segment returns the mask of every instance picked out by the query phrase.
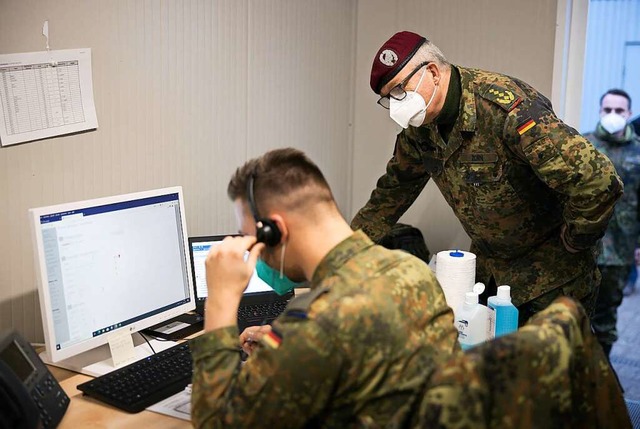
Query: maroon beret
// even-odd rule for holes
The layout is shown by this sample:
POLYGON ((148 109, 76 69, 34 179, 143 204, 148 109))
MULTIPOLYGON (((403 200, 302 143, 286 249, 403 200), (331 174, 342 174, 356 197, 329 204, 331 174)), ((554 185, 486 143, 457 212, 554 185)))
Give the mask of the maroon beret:
POLYGON ((420 35, 406 31, 395 33, 388 41, 386 41, 380 48, 374 59, 371 72, 370 85, 373 91, 379 95, 381 88, 396 76, 401 69, 406 65, 426 39, 420 35))

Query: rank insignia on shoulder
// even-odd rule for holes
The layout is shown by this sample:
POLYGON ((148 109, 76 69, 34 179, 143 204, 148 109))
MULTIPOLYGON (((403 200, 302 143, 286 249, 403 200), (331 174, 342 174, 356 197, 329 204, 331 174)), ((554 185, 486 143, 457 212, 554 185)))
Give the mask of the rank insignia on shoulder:
POLYGON ((267 346, 274 349, 280 348, 279 347, 282 341, 282 335, 276 330, 272 328, 272 330, 267 334, 262 337, 262 342, 267 346))
POLYGON ((521 98, 516 96, 513 92, 497 85, 493 85, 482 95, 487 99, 494 102, 506 110, 509 111, 513 110, 522 100, 521 98))
POLYGON ((528 131, 536 125, 536 123, 533 119, 529 118, 527 118, 522 124, 517 127, 517 132, 521 135, 522 135, 528 131))

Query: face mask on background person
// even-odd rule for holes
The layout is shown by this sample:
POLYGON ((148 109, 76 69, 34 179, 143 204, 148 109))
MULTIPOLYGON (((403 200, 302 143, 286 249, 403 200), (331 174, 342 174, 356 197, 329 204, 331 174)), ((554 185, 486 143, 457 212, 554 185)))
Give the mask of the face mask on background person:
POLYGON ((435 85, 433 94, 427 104, 424 99, 417 91, 421 84, 427 70, 425 68, 416 88, 412 91, 406 91, 406 96, 401 100, 397 100, 390 96, 390 117, 399 125, 405 129, 410 125, 416 127, 418 127, 422 125, 426 116, 426 112, 433 100, 439 85, 435 85))
POLYGON ((283 272, 284 260, 284 251, 287 245, 283 245, 280 268, 279 272, 267 264, 263 259, 259 258, 256 265, 257 276, 270 286, 277 294, 282 296, 291 291, 296 287, 300 286, 303 283, 297 283, 285 276, 283 272))
POLYGON ((625 118, 613 112, 607 114, 600 119, 600 123, 605 130, 610 134, 614 134, 624 129, 627 122, 625 118))

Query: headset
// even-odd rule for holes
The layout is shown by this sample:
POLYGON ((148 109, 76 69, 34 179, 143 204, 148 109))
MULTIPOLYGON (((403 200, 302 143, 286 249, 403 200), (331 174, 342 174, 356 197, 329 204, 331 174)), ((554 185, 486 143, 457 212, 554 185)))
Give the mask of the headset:
POLYGON ((282 235, 277 225, 273 220, 266 218, 260 218, 257 209, 254 198, 254 188, 255 174, 252 174, 247 184, 247 193, 249 206, 256 223, 256 234, 257 242, 261 242, 270 247, 275 247, 280 243, 282 235))

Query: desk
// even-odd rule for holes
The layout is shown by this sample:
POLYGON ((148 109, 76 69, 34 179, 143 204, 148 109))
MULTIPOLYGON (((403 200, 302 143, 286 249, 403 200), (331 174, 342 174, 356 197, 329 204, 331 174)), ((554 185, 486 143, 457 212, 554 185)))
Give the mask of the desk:
POLYGON ((59 426, 62 429, 91 428, 133 428, 140 429, 149 427, 158 428, 192 428, 192 422, 149 411, 143 411, 134 415, 98 401, 88 396, 83 396, 82 392, 77 390, 76 386, 93 378, 89 376, 53 366, 47 366, 70 399, 70 404, 59 426))
MULTIPOLYGON (((192 428, 191 422, 146 410, 135 414, 128 413, 98 401, 88 396, 85 396, 75 387, 93 377, 52 366, 47 366, 71 400, 65 415, 59 426, 62 429, 91 428, 131 428, 140 429, 149 427, 158 428, 192 428)), ((307 288, 296 289, 296 295, 307 292, 307 288)), ((196 333, 188 338, 195 337, 201 333, 196 333)))

